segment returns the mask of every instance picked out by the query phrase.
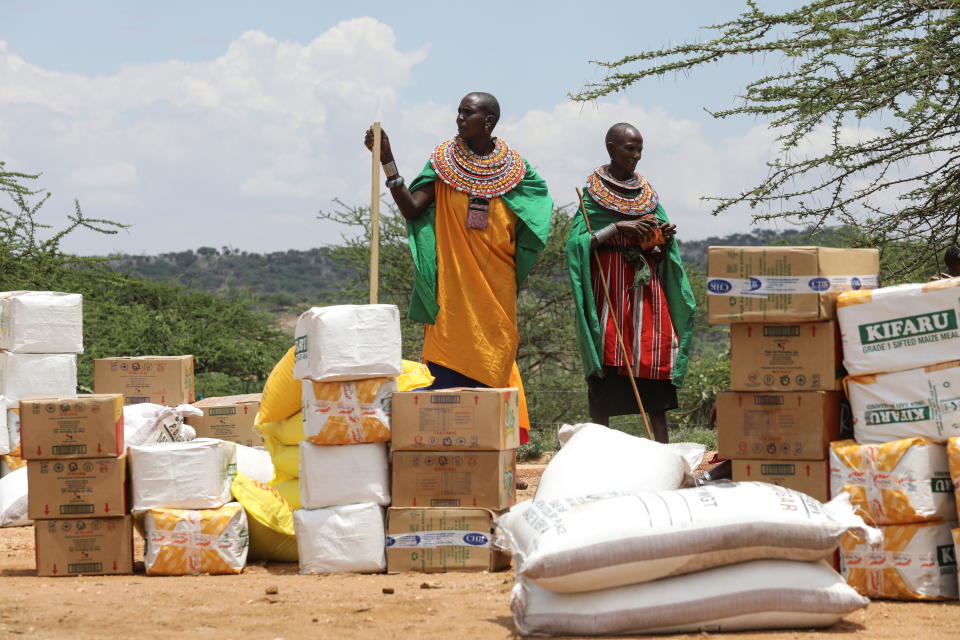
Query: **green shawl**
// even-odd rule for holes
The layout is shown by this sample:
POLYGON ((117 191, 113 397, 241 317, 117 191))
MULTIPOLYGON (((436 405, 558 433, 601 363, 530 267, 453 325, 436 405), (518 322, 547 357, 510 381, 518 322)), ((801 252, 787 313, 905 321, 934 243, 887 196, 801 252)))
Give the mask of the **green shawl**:
MULTIPOLYGON (((577 338, 585 375, 601 374, 601 331, 591 285, 591 262, 590 239, 582 214, 578 210, 573 219, 566 247, 566 251, 575 306, 577 338)), ((695 299, 681 260, 678 244, 675 239, 662 248, 666 252, 657 269, 666 296, 669 312, 680 343, 672 380, 675 386, 680 387, 686 372, 695 318, 695 299)), ((599 206, 585 190, 584 205, 594 231, 627 218, 599 206)), ((655 217, 662 222, 670 222, 662 206, 658 205, 654 213, 655 217)))
MULTIPOLYGON (((529 274, 539 252, 544 248, 549 232, 553 203, 548 194, 546 184, 525 160, 526 174, 518 186, 501 196, 505 203, 517 216, 516 239, 516 278, 518 287, 529 274)), ((433 325, 440 307, 436 301, 437 271, 435 224, 435 205, 431 204, 424 213, 415 219, 407 221, 408 238, 414 265, 414 282, 408 315, 411 320, 433 325)), ((425 167, 409 186, 410 192, 438 179, 429 159, 425 167)))

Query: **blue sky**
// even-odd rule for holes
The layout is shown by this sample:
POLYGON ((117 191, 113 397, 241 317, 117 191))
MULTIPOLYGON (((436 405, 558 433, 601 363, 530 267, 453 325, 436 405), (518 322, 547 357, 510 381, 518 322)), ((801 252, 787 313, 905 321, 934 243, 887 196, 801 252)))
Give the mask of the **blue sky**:
POLYGON ((119 220, 134 226, 116 238, 79 235, 70 241, 72 250, 148 253, 210 245, 228 245, 252 251, 304 248, 337 241, 340 231, 314 219, 335 197, 365 205, 369 192, 369 157, 359 145, 367 122, 379 117, 393 138, 401 171, 412 178, 432 146, 453 133, 454 104, 469 90, 488 90, 499 97, 504 113, 498 133, 521 151, 546 177, 557 202, 568 203, 584 175, 605 160, 601 136, 610 123, 625 119, 639 125, 647 141, 640 169, 656 187, 682 235, 695 238, 749 228, 747 211, 732 211, 714 219, 699 196, 737 191, 756 183, 770 154, 772 136, 760 121, 714 121, 703 110, 729 107, 738 88, 777 62, 742 60, 683 77, 651 80, 598 104, 572 105, 566 95, 603 74, 589 59, 612 59, 634 52, 710 35, 698 27, 728 19, 741 3, 706 1, 632 3, 631 11, 573 2, 490 2, 474 6, 445 3, 189 2, 140 3, 0 0, 0 87, 0 156, 12 169, 44 172, 43 185, 55 193, 43 219, 56 221, 78 197, 88 215, 119 220))

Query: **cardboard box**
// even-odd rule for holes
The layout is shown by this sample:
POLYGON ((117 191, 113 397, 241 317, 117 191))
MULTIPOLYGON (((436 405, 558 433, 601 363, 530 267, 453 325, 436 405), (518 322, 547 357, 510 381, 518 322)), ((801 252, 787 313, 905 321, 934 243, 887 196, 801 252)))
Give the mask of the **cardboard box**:
POLYGON ((62 520, 56 519, 35 522, 35 548, 37 575, 43 577, 85 575, 133 574, 133 528, 131 516, 111 518, 93 518, 62 520))
POLYGON ((829 466, 827 461, 775 461, 759 459, 733 459, 732 477, 733 481, 757 481, 766 482, 802 492, 822 502, 826 502, 830 499, 829 480, 829 466))
POLYGON ((707 302, 708 321, 712 324, 747 322, 812 322, 835 318, 835 297, 843 291, 876 288, 879 283, 879 252, 875 249, 844 249, 820 247, 708 247, 707 302))
POLYGON ((125 404, 150 403, 171 406, 195 402, 194 359, 192 355, 181 356, 159 356, 125 357, 94 359, 94 393, 119 393, 124 395, 125 404))
POLYGON ((394 450, 510 450, 519 446, 518 391, 514 388, 496 389, 457 388, 432 391, 401 392, 393 394, 391 424, 392 436, 391 445, 394 450))
POLYGON ((116 457, 124 453, 123 395, 118 394, 49 396, 29 398, 20 402, 20 426, 23 457, 28 460, 116 457))
POLYGON ((118 516, 127 513, 126 456, 115 458, 29 461, 27 467, 28 487, 28 517, 32 520, 70 518, 93 518, 118 516))
POLYGON ((821 391, 817 392, 724 392, 717 395, 718 455, 724 458, 751 458, 817 460, 826 459, 829 443, 839 438, 841 392, 821 391))
POLYGON ((731 370, 730 389, 737 391, 796 391, 841 390, 843 377, 841 345, 836 321, 817 323, 767 324, 753 323, 732 325, 730 329, 730 366, 731 370))
POLYGON ((516 461, 515 450, 501 451, 452 451, 434 452, 394 451, 392 473, 392 505, 396 507, 466 507, 487 509, 498 511, 511 507, 515 501, 515 489, 516 461))
POLYGON ((262 394, 247 394, 222 397, 210 397, 194 402, 193 405, 203 411, 204 415, 200 417, 188 416, 185 421, 196 430, 197 437, 205 437, 221 439, 252 447, 262 445, 263 441, 258 430, 254 425, 254 418, 259 410, 262 394))
POLYGON ((483 509, 401 508, 389 508, 387 517, 386 554, 388 572, 417 571, 422 572, 471 571, 495 571, 507 569, 510 565, 510 555, 491 547, 495 512, 483 509))

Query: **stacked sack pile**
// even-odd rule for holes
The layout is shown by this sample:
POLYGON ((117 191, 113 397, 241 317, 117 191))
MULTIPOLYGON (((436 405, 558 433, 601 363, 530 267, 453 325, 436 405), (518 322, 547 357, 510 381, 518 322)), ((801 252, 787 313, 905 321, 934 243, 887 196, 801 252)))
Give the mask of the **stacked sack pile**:
POLYGON ((20 432, 19 401, 26 397, 75 394, 77 389, 76 354, 83 352, 82 329, 82 298, 80 294, 40 291, 0 292, 0 526, 21 526, 29 524, 26 514, 27 476, 24 460, 20 453, 20 432))
POLYGON ((835 314, 835 298, 840 291, 877 287, 879 270, 879 252, 872 249, 841 249, 818 247, 710 247, 708 253, 708 319, 711 324, 730 323, 730 390, 717 396, 718 456, 733 460, 733 480, 770 482, 803 492, 823 502, 829 499, 829 476, 826 459, 830 441, 838 439, 841 421, 842 379, 840 339, 835 314))
POLYGON ((833 491, 847 491, 866 518, 881 526, 883 543, 871 546, 855 540, 844 540, 840 562, 850 584, 866 596, 918 600, 958 598, 954 541, 950 531, 957 526, 956 502, 949 471, 952 463, 955 478, 960 479, 960 458, 948 461, 948 452, 960 449, 956 439, 960 434, 960 362, 954 358, 960 351, 959 303, 960 279, 955 278, 923 284, 909 284, 842 294, 838 301, 838 315, 842 333, 844 363, 850 376, 845 381, 854 422, 854 440, 832 444, 831 465, 833 491))
POLYGON ((597 635, 821 627, 835 624, 842 616, 867 605, 868 600, 854 591, 825 561, 833 555, 843 534, 849 530, 875 539, 879 534, 855 515, 846 496, 824 504, 802 493, 768 483, 742 482, 682 488, 703 450, 689 446, 663 445, 593 424, 562 428, 562 447, 545 470, 534 500, 521 503, 497 520, 498 541, 512 551, 518 577, 510 599, 516 626, 523 635, 597 635))
POLYGON ((295 331, 295 357, 293 377, 301 381, 303 438, 299 445, 300 508, 293 513, 301 573, 358 572, 377 572, 385 570, 383 508, 390 504, 388 445, 390 438, 390 401, 402 369, 399 310, 393 305, 341 305, 312 308, 299 316, 295 331))

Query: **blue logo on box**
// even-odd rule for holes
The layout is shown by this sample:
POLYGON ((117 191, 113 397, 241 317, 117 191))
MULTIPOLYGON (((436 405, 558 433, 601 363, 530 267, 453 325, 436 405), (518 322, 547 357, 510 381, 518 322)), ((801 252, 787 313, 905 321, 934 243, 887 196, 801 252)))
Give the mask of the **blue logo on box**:
POLYGON ((758 279, 750 276, 749 281, 749 291, 753 292, 759 290, 762 286, 762 282, 758 279))
POLYGON ((720 279, 713 279, 708 281, 707 286, 708 290, 712 293, 719 294, 725 294, 732 290, 733 286, 728 280, 720 279))
POLYGON ((396 538, 395 538, 391 536, 386 536, 385 541, 385 545, 386 547, 390 547, 396 544, 396 538))
POLYGON ((486 545, 489 541, 489 537, 483 534, 479 533, 468 533, 463 536, 463 541, 470 545, 477 546, 481 546, 486 545))
POLYGON ((819 292, 826 291, 830 289, 830 282, 827 278, 819 277, 810 280, 808 286, 813 290, 819 292))
POLYGON ((862 288, 862 283, 861 279, 857 277, 853 277, 851 280, 851 286, 853 290, 858 290, 862 288))

